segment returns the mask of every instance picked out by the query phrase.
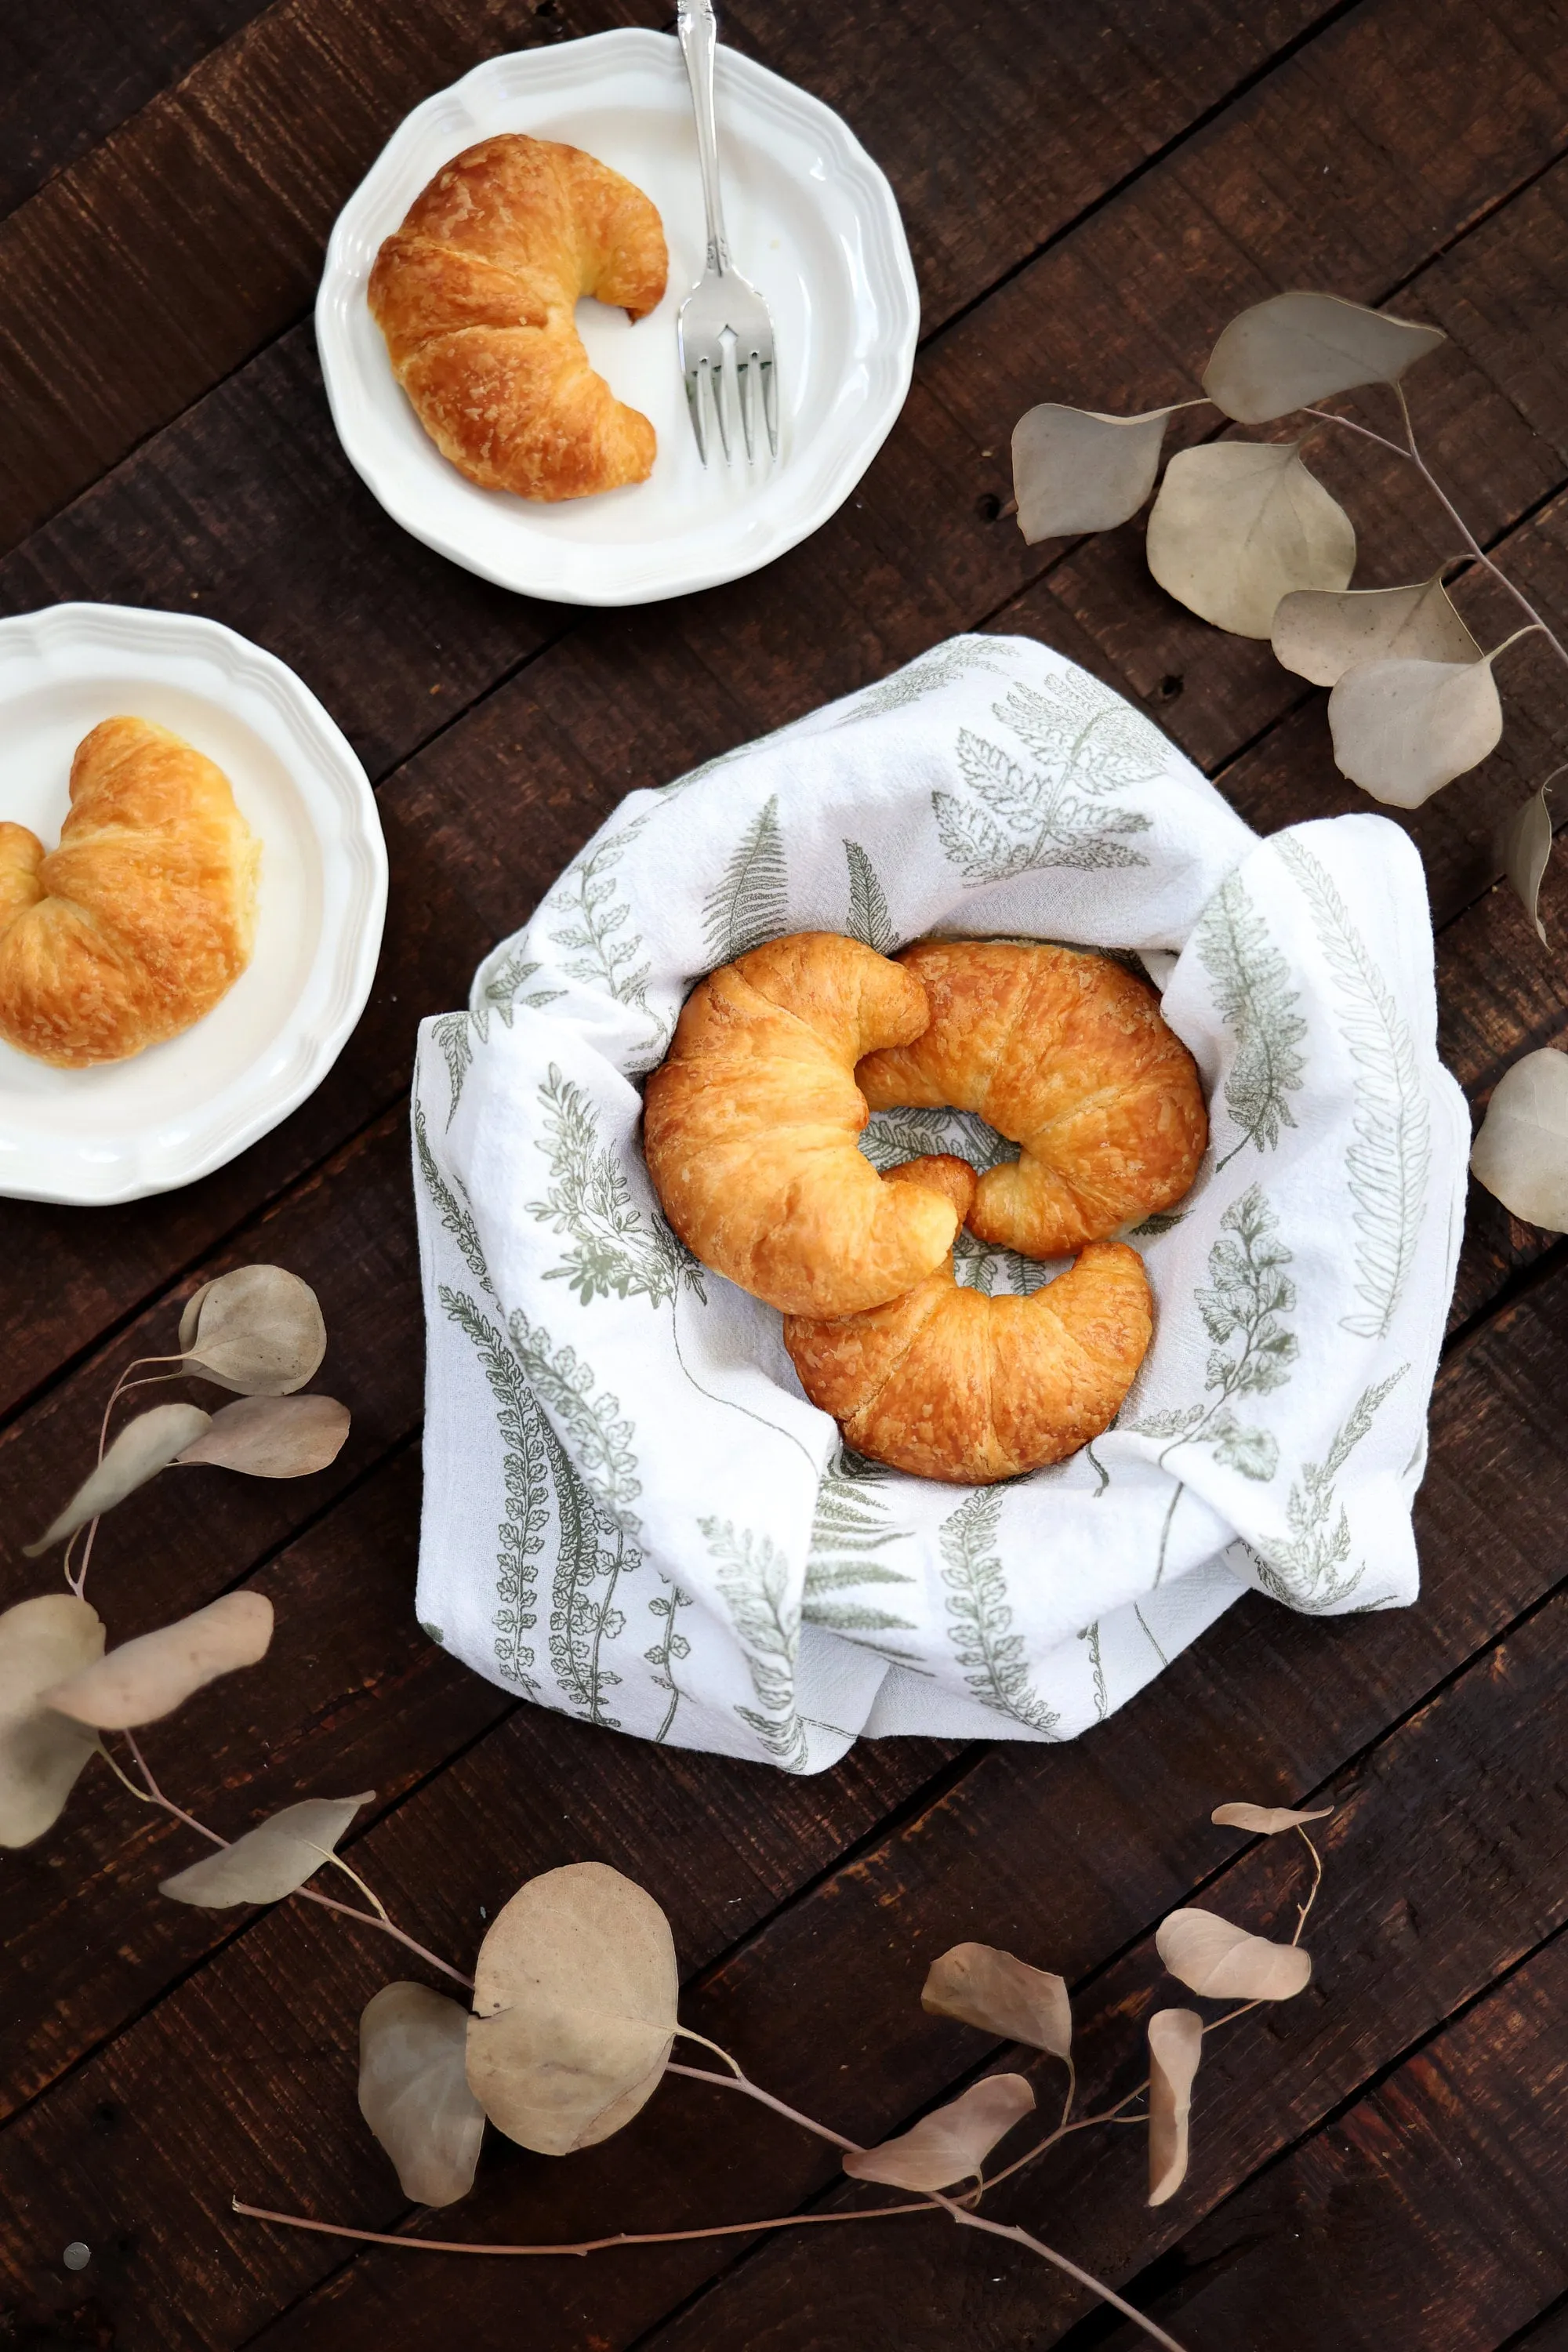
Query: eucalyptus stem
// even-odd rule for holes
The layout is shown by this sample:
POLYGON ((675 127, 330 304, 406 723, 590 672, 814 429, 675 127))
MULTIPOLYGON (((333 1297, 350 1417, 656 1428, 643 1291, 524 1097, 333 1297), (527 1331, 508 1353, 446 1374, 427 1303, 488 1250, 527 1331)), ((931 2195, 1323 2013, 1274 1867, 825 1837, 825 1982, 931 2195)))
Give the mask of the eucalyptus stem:
POLYGON ((232 2198, 232 2210, 237 2214, 281 2226, 407 2251, 451 2254, 533 2258, 586 2255, 629 2246, 691 2241, 807 2226, 931 2214, 932 2208, 924 2202, 768 2217, 758 2220, 658 2232, 622 2233, 574 2242, 530 2244, 449 2242, 377 2231, 258 2208, 232 2198))

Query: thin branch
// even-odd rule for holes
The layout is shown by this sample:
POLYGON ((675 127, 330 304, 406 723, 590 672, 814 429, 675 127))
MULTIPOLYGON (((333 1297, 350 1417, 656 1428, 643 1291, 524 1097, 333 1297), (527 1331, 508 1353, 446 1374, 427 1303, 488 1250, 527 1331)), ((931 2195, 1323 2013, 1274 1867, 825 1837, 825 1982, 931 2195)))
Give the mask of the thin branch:
POLYGON ((1319 1850, 1302 1824, 1297 1823, 1296 1827, 1311 1857, 1314 1874, 1311 1885, 1305 1902, 1299 1905, 1299 1916, 1297 1928, 1289 1940, 1293 1945, 1299 1943, 1308 1916, 1317 1897, 1323 1878, 1323 1864, 1319 1850))
POLYGON ((717 2043, 691 2029, 677 2023, 674 2030, 676 2036, 704 2047, 721 2059, 735 2076, 742 2076, 743 2070, 732 2055, 717 2043))
POLYGON ((232 2210, 237 2214, 282 2226, 407 2251, 507 2257, 585 2256, 623 2247, 750 2234, 765 2231, 913 2215, 929 2216, 934 2208, 925 2200, 879 2207, 769 2217, 749 2221, 659 2232, 625 2233, 568 2243, 537 2244, 476 2243, 434 2240, 374 2231, 257 2208, 232 2198, 232 2210))
POLYGON ((708 2070, 685 2066, 673 2062, 666 2066, 666 2074, 680 2075, 714 2086, 744 2094, 809 2132, 847 2153, 864 2153, 860 2146, 769 2094, 742 2074, 725 2077, 708 2070))

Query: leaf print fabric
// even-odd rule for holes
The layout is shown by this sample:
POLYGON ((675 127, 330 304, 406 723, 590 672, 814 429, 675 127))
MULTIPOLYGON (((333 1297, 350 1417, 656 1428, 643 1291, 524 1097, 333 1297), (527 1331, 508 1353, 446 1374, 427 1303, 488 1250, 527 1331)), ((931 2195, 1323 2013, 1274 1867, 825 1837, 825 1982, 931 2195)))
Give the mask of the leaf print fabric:
MULTIPOLYGON (((1249 1586, 1308 1613, 1358 1612, 1409 1601, 1418 1580, 1410 1515, 1458 1228, 1469 1124, 1436 1056, 1430 943, 1418 860, 1385 819, 1341 817, 1259 843, 1140 712, 1045 648, 1023 639, 972 637, 626 803, 567 867, 528 923, 479 966, 468 1007, 423 1025, 411 1137, 429 1347, 418 1614, 452 1653, 510 1690, 605 1728, 795 1772, 820 1770, 863 1734, 1046 1741, 1073 1737, 1112 1714, 1249 1586), (1210 1094, 1214 1147, 1189 1197, 1131 1229, 1156 1294, 1155 1339, 1117 1423, 1074 1460, 994 1488, 966 1490, 913 1479, 856 1456, 800 1392, 773 1313, 697 1264, 663 1218, 638 1148, 641 1078, 660 1058, 694 981, 767 937, 812 928, 851 933, 882 952, 930 934, 1066 940, 1147 964, 1210 1094)), ((972 1114, 908 1106, 870 1118, 861 1146, 876 1167, 948 1150, 986 1169, 1016 1149, 972 1114)), ((959 1235, 957 1278, 997 1297, 1034 1292, 1060 1271, 959 1235)))

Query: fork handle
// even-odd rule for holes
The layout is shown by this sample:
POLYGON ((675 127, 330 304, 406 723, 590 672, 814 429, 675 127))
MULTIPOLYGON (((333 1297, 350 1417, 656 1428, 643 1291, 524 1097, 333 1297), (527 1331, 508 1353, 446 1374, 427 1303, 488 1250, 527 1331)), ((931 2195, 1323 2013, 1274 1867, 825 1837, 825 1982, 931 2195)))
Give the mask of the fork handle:
POLYGON ((719 39, 712 0, 678 0, 678 33, 690 87, 695 120, 700 174, 707 225, 707 264, 710 270, 721 275, 731 265, 723 219, 718 155, 714 91, 714 59, 719 39))

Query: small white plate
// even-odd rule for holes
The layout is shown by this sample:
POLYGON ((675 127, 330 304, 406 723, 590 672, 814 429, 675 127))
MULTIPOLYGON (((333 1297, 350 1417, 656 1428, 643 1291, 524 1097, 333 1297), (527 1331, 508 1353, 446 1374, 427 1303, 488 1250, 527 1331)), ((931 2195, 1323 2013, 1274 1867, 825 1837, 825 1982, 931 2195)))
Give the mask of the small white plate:
POLYGON ((224 769, 244 817, 262 844, 257 938, 250 965, 215 1009, 181 1035, 128 1060, 78 1072, 57 1069, 0 1044, 0 1194, 72 1204, 108 1204, 168 1190, 212 1172, 277 1125, 321 1083, 353 1028, 372 987, 386 903, 386 857, 374 796, 360 761, 320 703, 284 664, 225 627, 203 617, 112 605, 67 604, 0 622, 0 816, 26 824, 52 847, 68 807, 68 772, 76 746, 101 719, 125 713, 174 729, 224 769))
POLYGON ((888 182, 839 118, 819 101, 731 48, 718 50, 716 89, 727 227, 736 265, 768 299, 775 326, 782 450, 776 467, 700 464, 689 424, 677 357, 675 315, 705 264, 705 235, 688 80, 674 37, 628 27, 488 61, 406 118, 336 222, 315 315, 333 421, 348 456, 378 500, 411 533, 469 570, 522 593, 591 605, 637 604, 715 585, 753 572, 816 530, 850 494, 890 429, 908 393, 919 322, 919 297, 897 205, 888 182), (592 361, 618 395, 651 418, 659 442, 648 482, 561 505, 539 504, 473 487, 435 449, 397 384, 364 293, 377 249, 439 166, 482 137, 519 131, 581 146, 630 179, 658 205, 670 252, 669 285, 658 309, 634 327, 622 313, 585 300, 576 314, 592 361))

